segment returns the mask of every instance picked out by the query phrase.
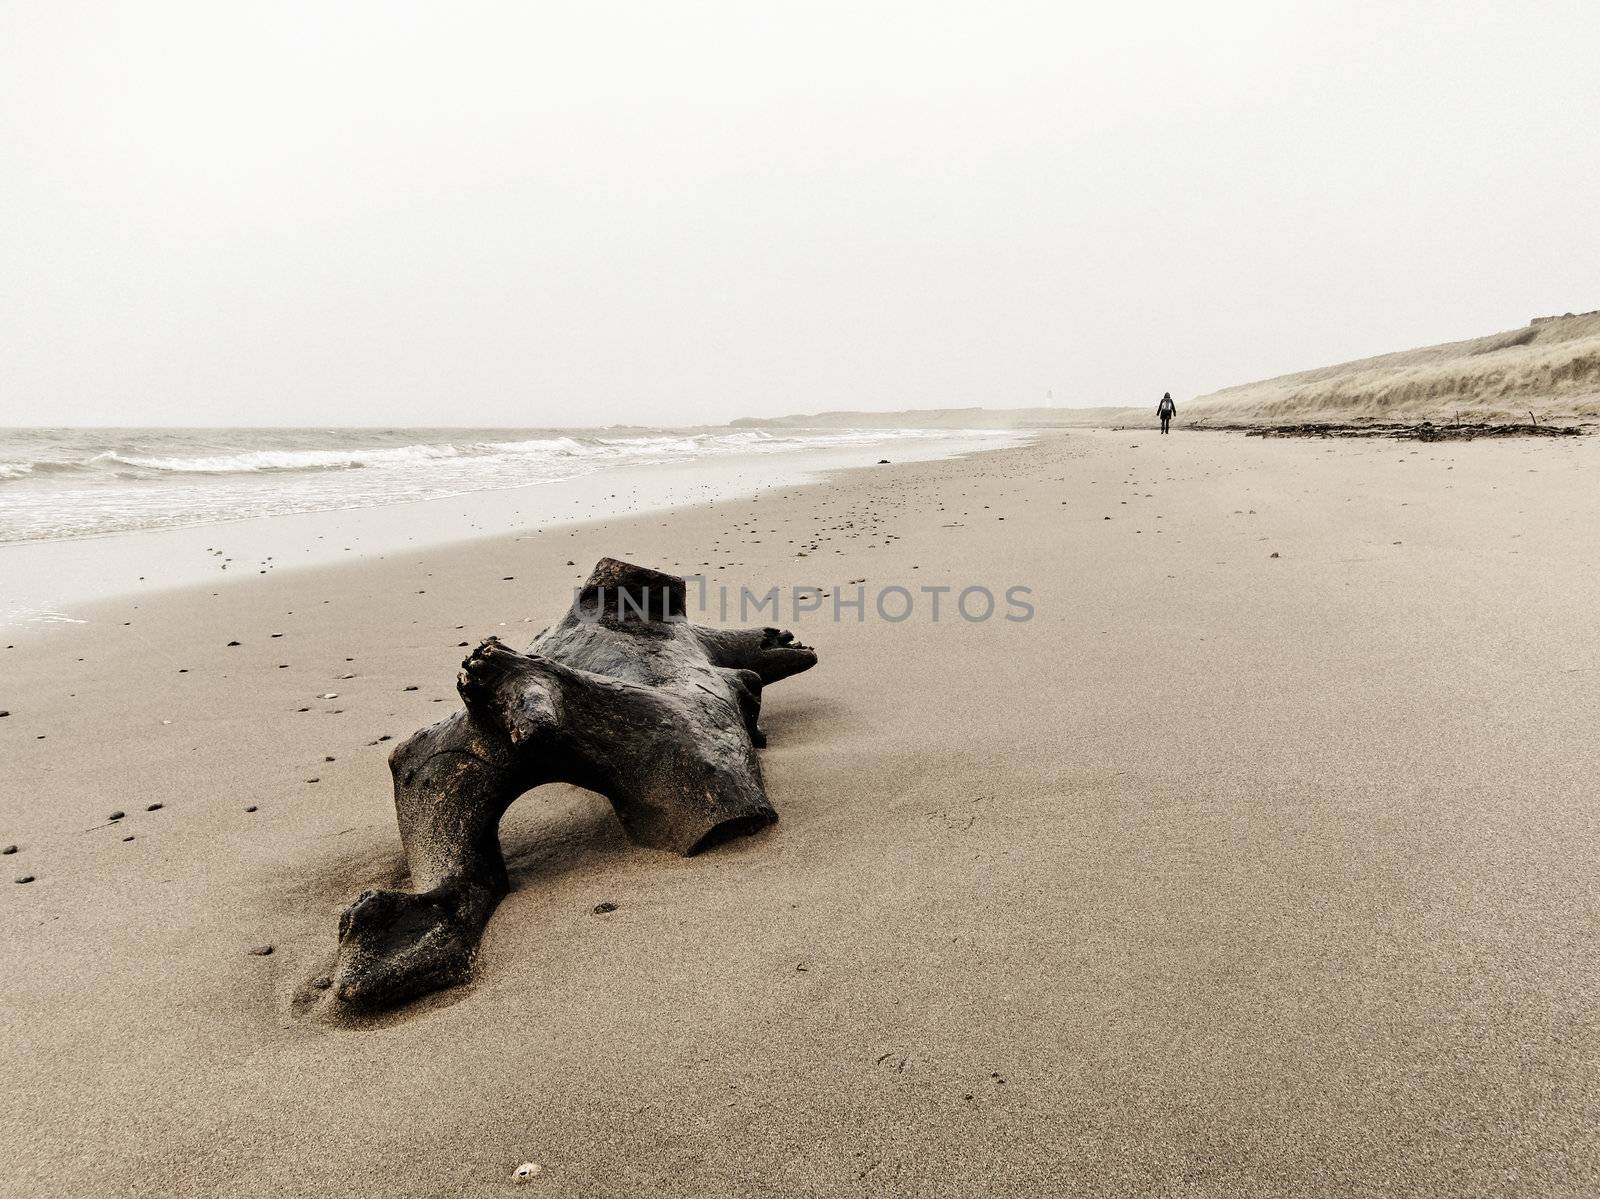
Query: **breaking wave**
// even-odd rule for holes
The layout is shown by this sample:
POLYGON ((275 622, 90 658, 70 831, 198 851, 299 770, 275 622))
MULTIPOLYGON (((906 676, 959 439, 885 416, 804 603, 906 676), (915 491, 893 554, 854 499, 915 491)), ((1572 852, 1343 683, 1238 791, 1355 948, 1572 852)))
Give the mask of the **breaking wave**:
POLYGON ((0 430, 0 542, 75 536, 293 512, 382 505, 486 490, 548 483, 630 465, 689 463, 731 455, 764 455, 816 449, 881 446, 910 439, 985 437, 974 431, 895 429, 739 429, 689 430, 620 428, 601 430, 401 429, 383 430, 248 429, 136 430, 0 430))

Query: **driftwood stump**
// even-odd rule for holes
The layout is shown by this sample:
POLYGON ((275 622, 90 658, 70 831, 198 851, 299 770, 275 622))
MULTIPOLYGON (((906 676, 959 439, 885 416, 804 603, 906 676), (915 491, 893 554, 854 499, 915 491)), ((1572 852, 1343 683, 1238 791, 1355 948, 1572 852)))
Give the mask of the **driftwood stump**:
POLYGON ((352 1008, 380 1008, 465 981, 484 926, 509 885, 497 831, 504 812, 520 795, 544 783, 566 781, 609 798, 629 837, 641 844, 687 855, 777 820, 765 794, 755 749, 766 742, 757 725, 763 687, 814 666, 816 653, 778 629, 718 630, 685 622, 685 586, 680 578, 605 558, 596 567, 566 616, 520 654, 490 637, 464 661, 457 684, 465 709, 411 736, 390 755, 399 830, 413 892, 365 891, 341 916, 333 993, 352 1008))

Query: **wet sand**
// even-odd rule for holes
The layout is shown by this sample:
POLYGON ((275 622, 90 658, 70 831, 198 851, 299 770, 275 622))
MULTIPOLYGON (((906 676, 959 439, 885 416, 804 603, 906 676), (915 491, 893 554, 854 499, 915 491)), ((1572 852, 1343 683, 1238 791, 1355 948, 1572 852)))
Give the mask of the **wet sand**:
POLYGON ((510 1193, 518 1162, 544 1166, 525 1193, 556 1195, 1586 1195, 1600 1185, 1600 971, 1595 970, 1600 862, 1599 439, 1429 444, 1271 440, 1178 431, 1047 433, 1037 445, 943 461, 873 467, 710 505, 261 575, 103 604, 88 624, 0 638, 0 848, 0 932, 2 1191, 30 1195, 470 1196, 510 1193), (332 1026, 296 1004, 331 960, 337 911, 362 888, 397 880, 398 849, 384 763, 392 741, 452 709, 455 664, 485 634, 521 644, 565 607, 574 583, 604 554, 739 585, 1031 587, 1032 621, 831 620, 829 607, 793 624, 822 662, 767 694, 765 770, 781 823, 757 836, 684 861, 629 846, 597 796, 553 786, 522 799, 503 826, 515 887, 490 924, 474 983, 359 1030, 332 1026))

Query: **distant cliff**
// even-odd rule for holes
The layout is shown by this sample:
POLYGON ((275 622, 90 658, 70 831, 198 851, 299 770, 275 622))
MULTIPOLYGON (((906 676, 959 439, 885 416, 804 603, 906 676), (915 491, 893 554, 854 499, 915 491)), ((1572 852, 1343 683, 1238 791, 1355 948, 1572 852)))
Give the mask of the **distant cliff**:
POLYGON ((1149 415, 1144 409, 1112 408, 1029 408, 995 409, 968 407, 947 409, 910 409, 888 412, 834 411, 769 418, 738 418, 729 423, 735 427, 754 428, 906 428, 961 429, 1085 427, 1126 423, 1140 415, 1149 415))
POLYGON ((1196 399, 1179 409, 1183 418, 1217 424, 1284 421, 1421 420, 1523 420, 1531 409, 1542 418, 1600 417, 1600 311, 1536 318, 1526 327, 1486 337, 1393 353, 1227 388, 1196 399))

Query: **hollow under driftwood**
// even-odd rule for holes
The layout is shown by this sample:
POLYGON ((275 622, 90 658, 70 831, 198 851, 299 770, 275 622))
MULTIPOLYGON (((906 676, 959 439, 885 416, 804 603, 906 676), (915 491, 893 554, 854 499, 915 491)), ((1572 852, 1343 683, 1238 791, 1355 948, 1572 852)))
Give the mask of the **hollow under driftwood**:
POLYGON ((598 563, 568 613, 521 654, 490 637, 464 661, 457 684, 465 709, 411 736, 390 755, 398 826, 414 892, 367 890, 341 914, 333 992, 346 1005, 373 1010, 464 981, 487 919, 510 887, 496 831, 504 812, 520 795, 544 783, 566 781, 609 798, 628 835, 640 844, 688 855, 729 837, 753 832, 778 818, 766 797, 755 749, 766 742, 757 724, 763 686, 811 668, 817 655, 786 632, 771 628, 719 630, 685 622, 685 583, 679 578, 607 558, 598 563))

